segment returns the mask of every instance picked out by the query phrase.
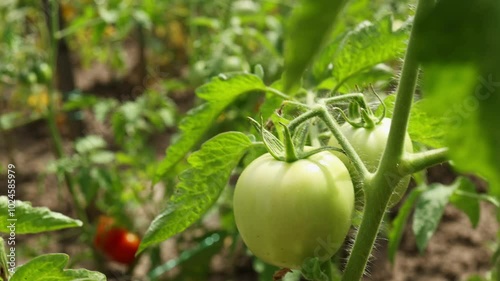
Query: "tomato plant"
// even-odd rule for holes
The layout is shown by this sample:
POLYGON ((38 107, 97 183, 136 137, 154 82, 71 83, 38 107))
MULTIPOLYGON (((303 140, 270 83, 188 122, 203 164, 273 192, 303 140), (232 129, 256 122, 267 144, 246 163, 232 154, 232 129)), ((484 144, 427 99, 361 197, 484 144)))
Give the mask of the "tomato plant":
MULTIPOLYGON (((378 0, 196 1, 176 0, 163 3, 139 0, 76 1, 62 0, 32 1, 10 0, 0 5, 2 43, 0 58, 0 148, 7 148, 0 159, 27 164, 51 157, 15 157, 20 153, 53 151, 56 160, 40 173, 43 177, 18 164, 0 168, 0 173, 9 176, 9 196, 0 196, 0 229, 9 239, 17 235, 81 227, 67 234, 81 238, 78 255, 88 258, 90 251, 99 251, 110 260, 125 264, 123 279, 143 279, 145 269, 150 280, 160 280, 166 272, 180 266, 176 280, 209 280, 216 269, 212 258, 229 259, 225 279, 238 280, 235 260, 258 272, 259 280, 281 279, 297 281, 302 277, 314 281, 361 281, 377 239, 388 239, 388 259, 393 263, 407 229, 413 232, 418 250, 422 255, 438 227, 446 206, 453 205, 467 215, 473 227, 478 226, 483 200, 500 209, 499 135, 498 124, 500 61, 500 2, 496 0, 467 1, 439 0, 378 0), (68 188, 60 196, 69 195, 77 220, 68 217, 12 198, 34 194, 14 192, 16 172, 23 187, 47 176, 68 188), (473 182, 461 176, 451 184, 440 184, 428 168, 440 164, 453 169, 452 175, 475 177, 473 182), (85 123, 73 129, 87 136, 61 135, 60 116, 85 123), (27 143, 46 135, 52 139, 53 149, 25 149, 27 143), (171 238, 178 255, 165 262, 162 242, 171 238), (148 257, 150 266, 134 271, 136 252, 148 257), (107 213, 128 226, 117 225, 112 218, 103 217, 94 229, 91 214, 107 213), (51 134, 33 134, 40 130, 11 130, 28 123, 51 134), (134 228, 143 238, 132 232, 130 212, 141 216, 134 228), (402 200, 412 176, 417 186, 402 200), (349 231, 354 212, 356 231, 349 231), (157 155, 166 148, 164 158, 157 155)), ((65 254, 39 255, 19 245, 18 257, 33 258, 20 267, 5 264, 14 257, 12 248, 0 252, 0 278, 8 281, 31 280, 34 271, 43 280, 106 280, 102 273, 62 268, 69 262, 65 254)), ((473 280, 492 281, 500 275, 500 242, 484 243, 493 246, 490 271, 473 280)))
POLYGON ((252 252, 258 257, 274 265, 289 268, 299 268, 307 258, 317 257, 324 261, 330 258, 341 246, 350 227, 354 203, 354 195, 353 186, 347 169, 341 161, 330 152, 321 152, 304 159, 289 163, 274 159, 271 154, 264 154, 247 166, 238 180, 234 196, 234 211, 236 223, 243 240, 252 252), (328 241, 328 248, 324 248, 324 241, 328 241), (325 220, 331 222, 325 224, 325 220))

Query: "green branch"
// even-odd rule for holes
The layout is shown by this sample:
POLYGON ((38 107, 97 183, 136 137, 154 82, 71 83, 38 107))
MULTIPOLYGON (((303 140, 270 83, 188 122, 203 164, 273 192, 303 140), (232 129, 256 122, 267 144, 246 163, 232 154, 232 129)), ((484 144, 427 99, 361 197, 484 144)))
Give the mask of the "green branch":
POLYGON ((359 174, 363 178, 370 177, 371 173, 368 170, 359 156, 350 143, 340 130, 340 127, 337 122, 329 113, 326 106, 320 106, 320 116, 321 118, 337 140, 346 154, 353 164, 359 174))
POLYGON ((408 175, 422 170, 427 168, 447 161, 448 159, 448 148, 440 148, 417 153, 406 154, 401 162, 399 171, 400 170, 401 174, 408 175))

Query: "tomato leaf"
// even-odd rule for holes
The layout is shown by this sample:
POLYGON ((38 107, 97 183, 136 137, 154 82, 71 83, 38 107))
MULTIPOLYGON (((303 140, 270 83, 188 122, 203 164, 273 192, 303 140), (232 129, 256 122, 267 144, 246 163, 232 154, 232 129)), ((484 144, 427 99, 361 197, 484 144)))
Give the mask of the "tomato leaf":
POLYGON ((392 227, 389 233, 388 252, 390 262, 393 263, 395 258, 396 253, 402 238, 406 223, 410 215, 414 205, 423 191, 423 187, 418 187, 413 189, 408 196, 399 210, 397 215, 392 223, 392 227))
POLYGON ((144 237, 139 248, 139 252, 151 245, 156 244, 184 230, 199 219, 215 202, 226 185, 232 170, 238 163, 245 152, 253 144, 245 134, 238 132, 228 132, 220 134, 205 142, 199 150, 189 156, 188 161, 190 168, 181 173, 179 177, 180 181, 177 186, 174 195, 170 198, 166 209, 154 219, 144 237))
POLYGON ((336 89, 349 79, 359 74, 380 63, 398 58, 402 55, 409 35, 410 26, 409 22, 405 23, 402 27, 393 32, 393 24, 391 16, 387 16, 375 23, 366 21, 362 23, 353 31, 345 35, 341 40, 337 40, 330 44, 321 55, 313 69, 315 77, 320 80, 330 77, 334 81, 336 89))
POLYGON ((436 230, 443 214, 444 209, 453 193, 458 186, 455 182, 452 186, 447 186, 440 184, 434 184, 430 185, 428 190, 424 191, 419 198, 417 202, 413 219, 413 231, 416 237, 416 241, 418 249, 422 253, 425 249, 430 239, 436 230))
POLYGON ((218 77, 213 79, 208 83, 196 89, 196 95, 207 102, 189 111, 186 117, 181 120, 179 127, 182 133, 179 139, 166 150, 166 156, 160 163, 156 173, 155 181, 157 181, 184 157, 201 139, 221 112, 239 96, 254 91, 265 91, 266 87, 258 77, 252 74, 238 74, 228 78, 218 77))
POLYGON ((498 158, 500 154, 500 130, 496 130, 500 116, 500 53, 500 37, 495 35, 500 33, 500 1, 494 0, 462 1, 442 0, 437 2, 435 8, 426 16, 415 30, 418 54, 424 69, 423 90, 424 98, 428 100, 427 112, 444 118, 446 143, 450 150, 450 157, 458 171, 476 173, 488 180, 491 194, 500 197, 500 174, 498 170, 498 158))
POLYGON ((463 211, 468 217, 473 227, 475 228, 479 222, 480 216, 480 208, 479 201, 478 197, 474 198, 474 196, 477 196, 477 191, 473 183, 468 179, 462 177, 458 179, 458 187, 450 198, 450 202, 459 209, 463 211))
POLYGON ((283 75, 285 88, 284 86, 285 93, 299 87, 297 87, 302 75, 319 49, 320 49, 339 13, 343 8, 347 0, 329 1, 331 0, 301 0, 298 5, 293 11, 288 24, 288 30, 285 43, 285 53, 284 57, 285 71, 283 75))
POLYGON ((83 222, 68 217, 60 213, 50 211, 47 207, 32 207, 31 203, 18 200, 15 200, 15 211, 10 211, 13 209, 7 196, 0 196, 0 232, 9 233, 11 224, 15 225, 15 232, 18 234, 23 234, 36 233, 74 227, 81 227, 83 222))
POLYGON ((81 280, 90 281, 105 281, 107 277, 103 274, 95 271, 91 271, 84 269, 80 269, 76 270, 70 269, 65 270, 64 268, 67 264, 69 260, 69 256, 65 254, 48 254, 46 255, 38 256, 25 264, 17 268, 16 272, 11 277, 10 281, 23 281, 27 280, 34 281, 50 280, 67 281, 81 280))

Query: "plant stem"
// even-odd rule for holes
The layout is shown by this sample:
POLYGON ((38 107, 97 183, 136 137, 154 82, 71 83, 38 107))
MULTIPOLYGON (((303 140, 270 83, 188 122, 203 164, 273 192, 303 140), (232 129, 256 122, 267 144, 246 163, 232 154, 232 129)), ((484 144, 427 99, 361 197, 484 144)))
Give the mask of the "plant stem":
POLYGON ((295 99, 282 92, 276 89, 271 87, 267 87, 266 90, 273 94, 283 98, 284 99, 289 100, 293 100, 295 99))
MULTIPOLYGON (((48 91, 48 102, 47 121, 55 151, 55 155, 59 160, 65 156, 61 136, 56 125, 55 112, 57 96, 57 92, 54 87, 54 78, 51 81, 47 83, 48 91)), ((49 1, 50 9, 50 26, 49 30, 50 44, 50 64, 54 74, 56 73, 57 59, 57 40, 55 36, 56 30, 58 30, 59 22, 58 23, 59 18, 57 2, 56 0, 49 1)), ((64 177, 74 204, 79 219, 83 222, 84 226, 88 225, 88 220, 83 205, 79 199, 72 176, 68 172, 64 172, 64 177)))
POLYGON ((337 122, 329 113, 326 106, 321 106, 321 118, 325 123, 328 128, 341 146, 343 150, 344 150, 348 157, 352 162, 357 171, 362 178, 367 178, 371 176, 371 173, 367 169, 363 162, 357 153, 349 142, 340 130, 340 127, 337 122))
POLYGON ((351 93, 349 94, 345 94, 343 95, 326 98, 322 100, 323 103, 328 104, 344 101, 352 99, 358 101, 360 106, 363 108, 367 108, 368 107, 364 98, 364 95, 361 93, 351 93))
MULTIPOLYGON (((319 130, 316 124, 315 123, 311 123, 309 127, 309 135, 312 147, 319 147, 322 145, 321 144, 318 137, 319 137, 319 130)), ((306 96, 307 100, 307 106, 312 107, 316 104, 314 92, 308 91, 306 96)))
POLYGON ((440 163, 442 163, 448 160, 448 148, 438 148, 440 149, 435 149, 422 152, 409 154, 405 156, 400 165, 400 169, 401 174, 409 175, 440 163))
MULTIPOLYGON (((375 174, 372 179, 364 177, 365 200, 364 215, 343 275, 342 281, 356 281, 361 279, 363 275, 381 223, 385 212, 386 206, 392 193, 394 186, 391 182, 395 179, 388 180, 388 175, 395 176, 401 176, 397 166, 403 158, 403 146, 414 92, 416 85, 419 65, 417 57, 416 40, 416 36, 415 27, 411 32, 407 50, 400 78, 392 121, 387 144, 379 166, 375 174)), ((414 27, 419 24, 424 16, 434 5, 435 0, 419 0, 415 16, 414 27)))

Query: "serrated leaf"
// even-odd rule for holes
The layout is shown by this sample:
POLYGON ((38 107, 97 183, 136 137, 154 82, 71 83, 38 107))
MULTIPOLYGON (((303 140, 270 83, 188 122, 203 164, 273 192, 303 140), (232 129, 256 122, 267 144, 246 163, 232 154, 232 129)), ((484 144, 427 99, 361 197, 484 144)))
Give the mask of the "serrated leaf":
POLYGON ((10 232, 9 226, 15 225, 15 233, 20 234, 37 233, 42 232, 82 226, 82 222, 68 217, 60 213, 50 211, 47 207, 32 207, 31 203, 18 200, 15 200, 15 208, 11 208, 12 204, 6 196, 0 196, 0 232, 6 233, 10 232))
POLYGON ((395 256, 399 247, 406 224, 415 203, 424 189, 416 187, 418 188, 413 189, 405 200, 403 204, 399 210, 397 215, 392 223, 392 227, 389 233, 388 254, 390 262, 394 263, 395 256))
POLYGON ((167 149, 166 156, 159 165, 156 175, 156 181, 167 172, 185 156, 201 139, 221 112, 239 96, 254 91, 265 91, 266 87, 262 81, 256 76, 252 74, 238 74, 226 79, 219 77, 213 79, 213 80, 197 89, 196 94, 207 102, 199 106, 188 112, 187 116, 182 119, 179 128, 182 133, 179 139, 167 149))
POLYGON ((48 254, 46 255, 38 256, 25 264, 17 268, 16 272, 11 277, 10 281, 25 281, 27 280, 34 281, 103 281, 107 280, 105 275, 101 273, 84 269, 64 269, 67 265, 69 260, 69 256, 65 254, 48 254))
POLYGON ((362 23, 353 31, 349 33, 341 40, 335 41, 329 45, 321 55, 314 67, 314 72, 318 79, 322 80, 328 78, 328 76, 322 76, 325 72, 329 73, 336 85, 335 88, 339 88, 344 82, 358 74, 362 73, 378 64, 391 60, 399 58, 402 54, 406 46, 405 42, 409 37, 410 24, 407 23, 397 30, 393 31, 392 17, 387 16, 375 23, 371 23, 366 21, 362 23))
POLYGON ((285 44, 285 53, 284 58, 285 70, 283 75, 284 79, 284 89, 286 93, 294 88, 298 88, 298 83, 301 79, 302 75, 314 56, 322 46, 338 15, 345 5, 346 0, 331 1, 329 0, 301 0, 293 11, 289 21, 285 44))
POLYGON ((175 192, 169 201, 166 209, 159 215, 152 222, 140 245, 139 252, 143 250, 147 247, 158 243, 184 230, 192 224, 199 220, 204 213, 213 205, 226 185, 232 170, 238 163, 245 152, 253 144, 245 134, 238 132, 228 132, 220 134, 209 140, 202 145, 201 149, 192 154, 187 160, 191 167, 181 173, 179 182, 175 192))
POLYGON ((458 182, 458 187, 450 198, 450 202, 456 207, 464 212, 468 217, 473 227, 475 228, 479 222, 480 216, 480 208, 479 199, 477 196, 477 191, 474 184, 470 180, 462 177, 457 180, 458 182))
POLYGON ((451 186, 447 186, 440 184, 431 184, 428 190, 424 191, 417 202, 413 219, 413 231, 416 237, 416 241, 418 249, 422 253, 425 249, 430 239, 436 230, 443 214, 445 207, 449 201, 449 199, 458 186, 456 183, 451 186))

